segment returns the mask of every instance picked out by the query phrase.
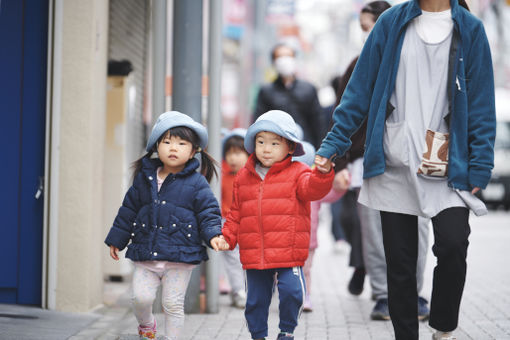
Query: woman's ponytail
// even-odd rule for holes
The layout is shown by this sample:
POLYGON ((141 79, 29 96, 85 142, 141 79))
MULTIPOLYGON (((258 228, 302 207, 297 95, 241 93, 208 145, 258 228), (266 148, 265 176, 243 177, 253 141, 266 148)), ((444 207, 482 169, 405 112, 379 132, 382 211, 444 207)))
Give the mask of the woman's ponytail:
POLYGON ((200 150, 201 158, 201 174, 205 176, 206 179, 210 184, 210 180, 211 182, 213 176, 218 177, 217 169, 215 168, 220 165, 219 164, 216 160, 204 150, 200 150))
POLYGON ((469 7, 468 6, 466 1, 464 0, 458 0, 459 5, 463 7, 468 11, 470 11, 469 7))

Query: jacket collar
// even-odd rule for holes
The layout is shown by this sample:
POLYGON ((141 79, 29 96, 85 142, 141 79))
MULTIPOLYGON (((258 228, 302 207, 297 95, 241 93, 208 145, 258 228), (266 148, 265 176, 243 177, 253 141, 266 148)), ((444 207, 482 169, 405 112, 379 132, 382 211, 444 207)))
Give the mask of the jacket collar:
MULTIPOLYGON (((144 157, 142 160, 142 170, 141 170, 146 177, 153 176, 155 173, 158 167, 163 166, 163 163, 157 158, 150 158, 144 157)), ((187 162, 185 168, 180 172, 175 175, 177 176, 186 176, 196 171, 199 166, 199 161, 195 158, 193 158, 187 162)))
MULTIPOLYGON (((276 163, 269 169, 268 174, 272 174, 277 173, 289 167, 292 161, 292 157, 290 155, 285 158, 285 159, 281 161, 276 163)), ((259 176, 256 171, 255 168, 256 164, 258 161, 256 157, 255 152, 253 152, 249 157, 247 162, 245 166, 249 171, 259 176)))
POLYGON ((298 80, 296 76, 294 76, 294 80, 293 81, 289 87, 286 87, 283 81, 283 79, 281 75, 278 75, 274 82, 277 85, 282 88, 288 89, 292 89, 295 87, 298 80))
MULTIPOLYGON (((404 25, 416 17, 422 14, 422 11, 419 5, 419 0, 410 0, 410 3, 405 15, 404 25)), ((458 0, 450 0, 451 12, 452 18, 454 22, 454 24, 457 20, 461 6, 458 4, 458 0)))

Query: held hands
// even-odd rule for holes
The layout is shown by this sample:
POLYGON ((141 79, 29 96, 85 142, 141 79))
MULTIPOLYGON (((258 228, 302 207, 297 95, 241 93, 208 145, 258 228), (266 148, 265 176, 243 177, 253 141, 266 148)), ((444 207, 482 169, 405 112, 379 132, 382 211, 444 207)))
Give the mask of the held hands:
POLYGON ((333 183, 333 189, 337 192, 339 193, 348 190, 351 182, 351 176, 348 170, 347 169, 343 169, 335 175, 333 183))
POLYGON ((225 240, 222 234, 217 236, 213 237, 210 241, 212 248, 216 251, 222 251, 229 250, 229 245, 225 240))
POLYGON ((110 255, 113 259, 117 261, 119 260, 119 256, 118 255, 119 249, 116 247, 112 245, 110 245, 110 255))
POLYGON ((315 164, 318 170, 322 173, 329 173, 329 172, 334 165, 332 164, 331 159, 326 158, 319 155, 316 155, 315 158, 315 164))

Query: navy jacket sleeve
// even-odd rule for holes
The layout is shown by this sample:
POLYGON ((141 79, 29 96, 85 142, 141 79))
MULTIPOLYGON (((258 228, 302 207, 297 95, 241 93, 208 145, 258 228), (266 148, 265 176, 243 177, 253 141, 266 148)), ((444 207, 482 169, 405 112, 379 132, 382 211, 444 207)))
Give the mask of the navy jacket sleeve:
POLYGON ((493 165, 494 145, 496 129, 494 86, 493 72, 491 55, 488 41, 482 24, 480 22, 469 52, 469 63, 466 67, 467 90, 468 106, 468 128, 469 158, 469 183, 472 188, 475 187, 485 188, 490 178, 493 165))
POLYGON ((131 186, 126 195, 110 230, 105 240, 105 242, 108 246, 113 245, 121 250, 125 248, 130 240, 134 221, 141 206, 138 192, 135 186, 131 186))
POLYGON ((221 234, 221 213, 218 202, 205 178, 201 174, 195 188, 196 194, 193 201, 194 210, 197 217, 201 237, 210 248, 210 241, 213 237, 221 234))

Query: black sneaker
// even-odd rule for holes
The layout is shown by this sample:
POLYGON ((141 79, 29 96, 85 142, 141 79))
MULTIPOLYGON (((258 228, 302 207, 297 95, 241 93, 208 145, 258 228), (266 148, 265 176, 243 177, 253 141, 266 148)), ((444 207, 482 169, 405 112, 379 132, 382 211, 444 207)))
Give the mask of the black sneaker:
POLYGON ((348 289, 351 294, 356 296, 361 294, 363 291, 364 282, 366 273, 365 268, 361 267, 363 268, 356 268, 348 285, 348 289))
POLYGON ((391 319, 389 313, 388 303, 388 299, 384 298, 377 300, 375 305, 370 315, 370 316, 372 320, 376 320, 387 321, 391 319))
POLYGON ((293 334, 291 333, 280 332, 277 337, 277 340, 293 340, 294 338, 293 334))
POLYGON ((424 298, 419 296, 418 299, 418 318, 420 321, 424 321, 428 319, 429 318, 429 314, 430 312, 428 306, 427 307, 428 301, 424 298))

